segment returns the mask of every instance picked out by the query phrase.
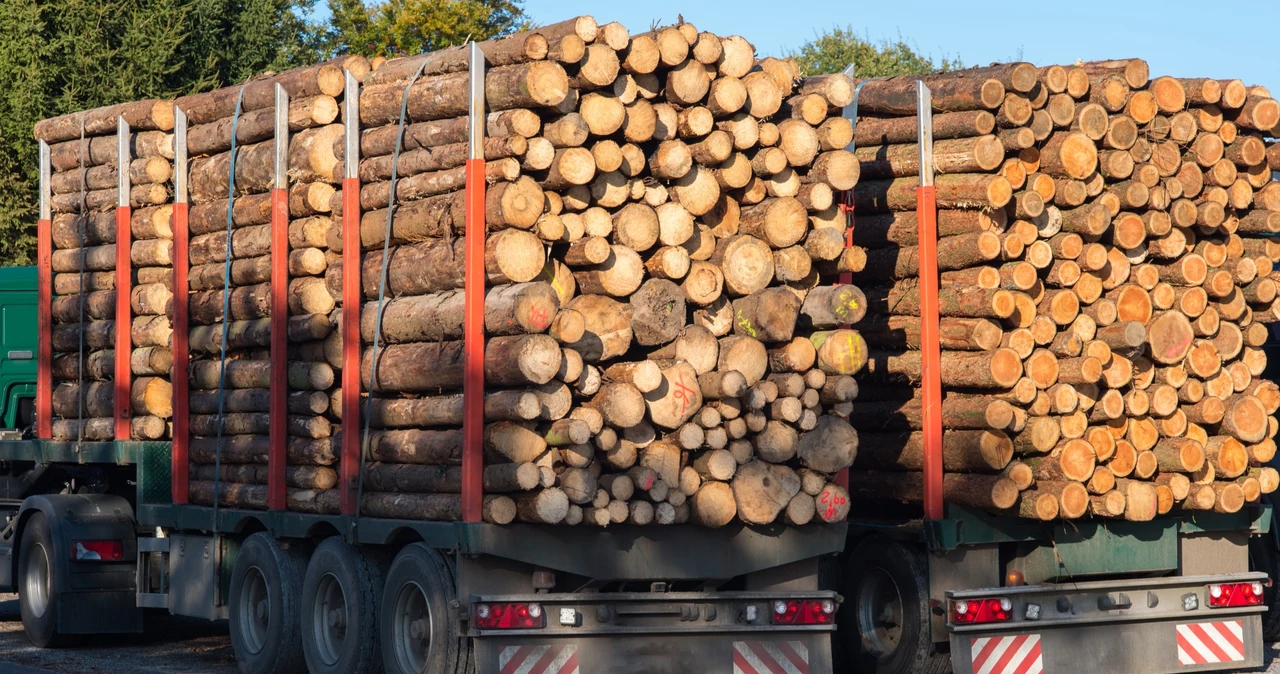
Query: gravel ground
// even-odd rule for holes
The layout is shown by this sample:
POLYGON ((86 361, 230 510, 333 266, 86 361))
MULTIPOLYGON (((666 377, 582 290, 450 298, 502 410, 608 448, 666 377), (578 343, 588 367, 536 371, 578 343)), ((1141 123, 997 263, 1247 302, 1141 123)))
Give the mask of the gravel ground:
POLYGON ((89 638, 81 646, 55 650, 40 650, 32 646, 23 633, 17 594, 0 594, 0 674, 43 674, 47 672, 86 674, 231 674, 237 671, 225 621, 216 622, 172 616, 163 612, 149 612, 146 617, 146 632, 141 635, 115 635, 89 638))

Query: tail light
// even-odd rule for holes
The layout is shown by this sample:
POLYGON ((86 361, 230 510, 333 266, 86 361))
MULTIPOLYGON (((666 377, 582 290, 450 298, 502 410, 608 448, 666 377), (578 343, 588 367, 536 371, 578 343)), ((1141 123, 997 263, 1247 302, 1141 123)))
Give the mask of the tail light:
POLYGON ((1012 602, 1007 598, 988 598, 990 599, 951 600, 951 619, 954 624, 980 624, 996 622, 1006 622, 1012 620, 1012 602))
POLYGON ((1263 595, 1265 587, 1263 582, 1253 581, 1255 582, 1216 584, 1208 585, 1208 607, 1217 608, 1262 605, 1263 601, 1263 595))
POLYGON ((84 541, 73 541, 71 548, 71 559, 79 561, 123 561, 123 542, 119 540, 86 540, 84 541))
POLYGON ((779 600, 774 602, 772 624, 789 625, 820 625, 833 623, 836 608, 835 602, 829 599, 823 600, 779 600))
POLYGON ((546 621, 544 612, 540 604, 534 603, 512 603, 510 604, 477 604, 474 609, 474 626, 479 629, 536 629, 545 627, 546 621))

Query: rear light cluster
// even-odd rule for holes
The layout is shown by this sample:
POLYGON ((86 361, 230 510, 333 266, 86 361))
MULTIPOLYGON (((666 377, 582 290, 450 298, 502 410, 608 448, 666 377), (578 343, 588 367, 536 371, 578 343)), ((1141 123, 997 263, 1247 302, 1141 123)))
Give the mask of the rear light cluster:
POLYGON ((71 546, 71 559, 78 561, 123 561, 123 542, 119 540, 85 540, 83 541, 74 541, 71 546))
POLYGON ((534 603, 512 603, 510 604, 476 604, 474 611, 474 626, 479 629, 533 629, 545 627, 546 621, 544 612, 540 604, 534 603))
POLYGON ((1007 598, 992 598, 988 599, 953 600, 951 604, 951 621, 956 624, 978 624, 1010 621, 1012 617, 1012 602, 1007 598))
POLYGON ((793 625, 820 625, 833 623, 836 606, 834 601, 827 599, 823 600, 779 600, 774 602, 772 617, 772 624, 793 625))
POLYGON ((1208 586, 1208 607, 1217 608, 1260 605, 1263 603, 1264 583, 1255 581, 1242 583, 1213 584, 1208 586))

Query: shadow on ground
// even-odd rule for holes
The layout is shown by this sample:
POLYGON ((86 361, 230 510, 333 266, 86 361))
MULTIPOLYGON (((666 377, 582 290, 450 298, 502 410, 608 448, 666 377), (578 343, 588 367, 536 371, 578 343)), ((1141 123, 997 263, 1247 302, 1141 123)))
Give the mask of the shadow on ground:
POLYGON ((4 662, 52 672, 95 674, 232 674, 236 669, 225 621, 212 622, 204 620, 172 616, 162 611, 148 612, 145 617, 146 631, 140 635, 117 635, 90 637, 75 647, 52 650, 37 649, 25 638, 16 595, 0 593, 0 674, 5 674, 4 662))

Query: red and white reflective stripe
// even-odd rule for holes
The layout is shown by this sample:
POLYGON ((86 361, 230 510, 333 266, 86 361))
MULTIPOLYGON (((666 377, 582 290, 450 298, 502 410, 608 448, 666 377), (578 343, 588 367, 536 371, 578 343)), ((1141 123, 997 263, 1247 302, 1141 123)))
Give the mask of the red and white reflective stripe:
POLYGON ((800 641, 737 641, 733 645, 734 674, 809 674, 809 653, 806 645, 800 641))
POLYGON ((972 671, 976 674, 1040 674, 1044 668, 1039 634, 1024 634, 1008 636, 976 638, 971 640, 972 671))
POLYGON ((579 674, 577 647, 572 645, 560 646, 541 645, 531 646, 504 646, 499 652, 499 662, 500 674, 579 674))
POLYGON ((1179 665, 1198 665, 1214 663, 1245 661, 1242 621, 1233 621, 1180 624, 1176 626, 1179 665))

